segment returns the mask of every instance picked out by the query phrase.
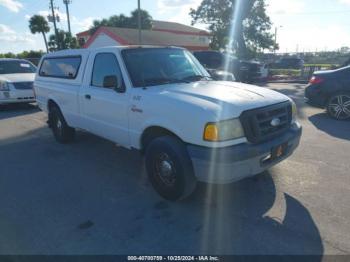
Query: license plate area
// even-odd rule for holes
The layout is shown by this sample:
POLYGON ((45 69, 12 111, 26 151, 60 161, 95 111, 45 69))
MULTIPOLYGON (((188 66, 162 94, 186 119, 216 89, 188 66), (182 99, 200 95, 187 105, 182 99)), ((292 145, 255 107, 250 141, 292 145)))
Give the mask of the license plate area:
POLYGON ((288 143, 285 143, 276 147, 272 148, 271 153, 271 160, 273 161, 280 158, 284 156, 286 152, 288 147, 288 143))
POLYGON ((286 155, 286 154, 288 147, 288 142, 286 143, 284 143, 272 148, 270 154, 262 159, 261 160, 261 164, 263 165, 267 165, 281 158, 286 155))

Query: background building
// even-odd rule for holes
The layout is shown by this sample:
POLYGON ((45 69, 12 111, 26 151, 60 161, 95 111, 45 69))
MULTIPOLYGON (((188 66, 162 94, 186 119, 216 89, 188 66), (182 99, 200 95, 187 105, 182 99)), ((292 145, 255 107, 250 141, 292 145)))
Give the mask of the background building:
MULTIPOLYGON (((210 42, 210 34, 206 31, 189 26, 177 23, 153 20, 152 30, 142 30, 142 44, 147 45, 178 46, 186 48, 190 50, 208 50, 210 42)), ((89 31, 85 31, 77 34, 77 37, 80 43, 82 43, 84 48, 93 48, 116 45, 138 45, 138 30, 136 29, 113 27, 101 27, 91 36, 89 31)))

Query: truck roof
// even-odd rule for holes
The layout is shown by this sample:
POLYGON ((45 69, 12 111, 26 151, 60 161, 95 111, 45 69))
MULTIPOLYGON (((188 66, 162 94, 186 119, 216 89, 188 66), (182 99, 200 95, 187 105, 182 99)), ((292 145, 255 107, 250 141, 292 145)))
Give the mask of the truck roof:
POLYGON ((169 46, 163 46, 143 45, 129 45, 127 46, 109 46, 97 48, 81 49, 70 49, 62 50, 51 53, 46 54, 45 57, 67 56, 70 56, 88 54, 92 51, 100 50, 109 49, 113 48, 121 50, 127 49, 138 48, 168 48, 185 49, 181 47, 169 46))

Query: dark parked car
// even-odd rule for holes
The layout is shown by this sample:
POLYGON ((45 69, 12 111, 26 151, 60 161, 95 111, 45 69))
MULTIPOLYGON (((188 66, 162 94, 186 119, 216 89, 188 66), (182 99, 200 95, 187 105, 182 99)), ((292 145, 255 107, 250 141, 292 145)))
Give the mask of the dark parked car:
POLYGON ((315 72, 312 77, 305 91, 305 96, 309 104, 318 107, 326 109, 329 115, 333 118, 340 120, 350 120, 350 66, 346 67, 335 70, 323 71, 315 72))
POLYGON ((225 54, 217 51, 199 51, 193 53, 203 66, 210 71, 216 70, 217 71, 225 71, 233 74, 236 80, 242 82, 251 83, 255 82, 259 82, 267 78, 268 72, 266 66, 262 64, 257 62, 245 61, 240 61, 235 57, 229 54, 225 54))
POLYGON ((237 79, 237 71, 239 67, 239 61, 236 59, 232 57, 227 57, 228 61, 228 63, 226 67, 225 55, 219 52, 215 51, 198 51, 193 53, 194 55, 199 61, 207 70, 215 80, 223 80, 222 76, 231 78, 235 79, 233 81, 237 79))
POLYGON ((268 66, 259 62, 253 61, 241 61, 240 64, 240 68, 239 72, 240 76, 240 81, 246 83, 253 83, 266 81, 268 77, 269 71, 268 66))
POLYGON ((270 66, 271 68, 278 69, 299 69, 303 68, 304 64, 304 62, 301 58, 295 57, 286 57, 282 58, 278 61, 276 63, 272 63, 270 66))
POLYGON ((236 80, 234 75, 232 73, 225 71, 218 70, 206 68, 208 72, 214 80, 221 81, 230 81, 234 82, 236 80))

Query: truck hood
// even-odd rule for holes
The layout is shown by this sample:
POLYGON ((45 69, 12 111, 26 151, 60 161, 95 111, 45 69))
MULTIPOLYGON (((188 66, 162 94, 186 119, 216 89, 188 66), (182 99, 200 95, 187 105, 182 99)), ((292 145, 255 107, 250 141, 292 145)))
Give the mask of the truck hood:
POLYGON ((161 94, 175 99, 179 99, 201 107, 207 110, 215 111, 213 113, 221 118, 238 117, 243 111, 255 108, 267 106, 273 104, 284 102, 290 100, 288 97, 275 91, 260 87, 236 82, 214 81, 201 81, 187 84, 174 84, 163 86, 161 94))
POLYGON ((16 74, 0 74, 0 79, 1 81, 12 82, 10 83, 17 82, 34 82, 35 74, 36 73, 20 73, 16 74))

